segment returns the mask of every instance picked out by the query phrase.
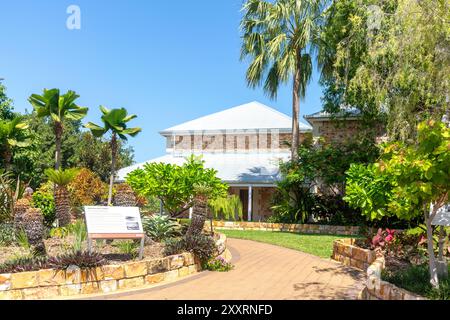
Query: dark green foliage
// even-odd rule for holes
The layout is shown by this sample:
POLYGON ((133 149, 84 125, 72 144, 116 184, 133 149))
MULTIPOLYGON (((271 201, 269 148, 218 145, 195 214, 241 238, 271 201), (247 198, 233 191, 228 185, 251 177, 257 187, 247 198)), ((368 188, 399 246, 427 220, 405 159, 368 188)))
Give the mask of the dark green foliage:
POLYGON ((6 88, 0 81, 0 119, 12 119, 13 117, 13 104, 12 100, 7 97, 6 92, 6 88))
POLYGON ((15 242, 15 229, 13 224, 9 224, 5 223, 4 224, 0 224, 0 246, 6 246, 10 245, 15 242))
POLYGON ((49 266, 47 259, 44 257, 37 257, 32 256, 28 257, 22 257, 11 260, 4 263, 0 265, 0 273, 17 273, 22 272, 35 271, 48 268, 49 266))
POLYGON ((450 300, 450 279, 447 279, 440 282, 440 289, 434 289, 430 283, 430 277, 428 265, 424 264, 425 265, 411 266, 405 269, 399 269, 394 271, 384 270, 382 274, 382 279, 407 290, 420 295, 428 297, 429 299, 444 300, 450 300))
MULTIPOLYGON (((64 123, 64 132, 62 138, 62 168, 81 167, 89 169, 99 175, 103 181, 107 181, 109 176, 111 155, 109 143, 105 139, 94 138, 90 132, 81 132, 81 122, 65 120, 64 123)), ((29 123, 29 129, 32 135, 32 145, 25 149, 18 149, 15 153, 13 161, 13 167, 15 174, 20 174, 22 180, 26 181, 30 181, 30 186, 35 189, 45 180, 44 170, 48 168, 52 168, 54 163, 55 141, 54 133, 51 125, 48 120, 36 117, 34 113, 25 116, 29 123)), ((133 163, 133 152, 132 148, 128 148, 121 142, 119 142, 118 163, 117 168, 125 167, 133 163)))
POLYGON ((98 267, 106 264, 107 260, 101 254, 93 252, 92 253, 85 251, 75 251, 58 256, 49 258, 48 261, 50 267, 56 269, 65 270, 72 266, 76 266, 82 269, 88 269, 98 267))
POLYGON ((195 235, 188 237, 176 238, 166 241, 165 245, 164 255, 172 255, 181 253, 187 251, 193 253, 200 261, 205 262, 217 254, 217 248, 214 239, 208 235, 201 234, 199 235, 195 235))
POLYGON ((44 224, 50 228, 55 220, 56 216, 55 209, 55 203, 53 194, 44 192, 44 191, 39 190, 33 194, 32 199, 32 205, 36 208, 40 209, 44 217, 44 224))

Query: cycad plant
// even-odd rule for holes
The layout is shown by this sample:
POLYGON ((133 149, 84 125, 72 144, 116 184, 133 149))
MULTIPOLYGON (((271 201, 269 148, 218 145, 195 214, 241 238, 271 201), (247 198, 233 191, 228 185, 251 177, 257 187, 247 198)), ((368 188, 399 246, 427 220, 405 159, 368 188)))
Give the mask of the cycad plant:
POLYGON ((293 159, 297 159, 299 140, 299 127, 300 99, 305 97, 307 85, 311 79, 312 71, 312 64, 311 51, 316 48, 324 3, 328 1, 320 0, 278 0, 274 1, 262 0, 247 0, 243 7, 244 15, 241 24, 243 35, 243 40, 241 52, 241 59, 251 58, 251 62, 246 75, 248 85, 253 88, 262 85, 266 93, 272 98, 276 98, 280 85, 287 83, 292 79, 293 86, 292 139, 291 150, 293 159))
POLYGON ((57 171, 60 167, 62 158, 61 151, 62 136, 64 131, 64 125, 63 127, 64 120, 69 120, 78 121, 84 118, 87 114, 88 108, 78 106, 74 101, 80 97, 73 91, 69 91, 62 96, 59 89, 52 89, 50 90, 44 89, 43 95, 34 94, 30 96, 29 100, 37 114, 38 117, 47 118, 51 119, 54 128, 55 136, 55 145, 56 149, 55 154, 55 168, 57 171))
POLYGON ((141 128, 128 128, 128 122, 136 118, 136 115, 128 115, 127 110, 123 108, 109 110, 101 105, 100 108, 102 115, 101 119, 103 123, 103 127, 90 122, 84 126, 90 130, 95 137, 101 137, 111 130, 111 143, 110 141, 112 158, 111 165, 111 170, 109 191, 108 198, 108 206, 112 205, 112 193, 116 168, 116 164, 118 148, 118 138, 126 141, 128 136, 135 137, 141 130, 141 128))
POLYGON ((194 191, 195 195, 193 211, 191 223, 186 234, 187 238, 194 236, 200 235, 204 227, 205 222, 208 215, 208 200, 212 192, 212 188, 208 185, 204 184, 196 184, 194 187, 194 191))
POLYGON ((48 169, 45 172, 45 173, 49 180, 55 185, 55 189, 54 193, 56 210, 56 217, 58 222, 58 226, 62 227, 67 225, 71 222, 70 203, 69 192, 67 187, 69 183, 73 181, 77 174, 79 170, 75 169, 60 170, 48 169))

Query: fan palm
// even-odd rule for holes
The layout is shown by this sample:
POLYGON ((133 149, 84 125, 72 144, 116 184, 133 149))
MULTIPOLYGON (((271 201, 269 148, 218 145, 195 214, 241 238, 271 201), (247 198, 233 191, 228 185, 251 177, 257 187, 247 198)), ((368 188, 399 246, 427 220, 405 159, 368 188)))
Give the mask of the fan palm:
POLYGON ((278 0, 274 1, 256 0, 248 0, 243 7, 244 15, 241 22, 241 27, 243 34, 243 40, 241 52, 241 61, 249 57, 251 61, 246 76, 248 85, 253 88, 262 84, 265 92, 272 98, 276 98, 280 85, 289 82, 292 77, 293 83, 293 104, 292 142, 291 147, 292 159, 296 159, 299 145, 299 125, 300 99, 305 98, 306 90, 312 74, 312 60, 311 55, 316 48, 318 28, 321 23, 321 15, 325 0, 278 0))
POLYGON ((118 148, 118 138, 127 141, 127 135, 134 137, 141 131, 141 128, 128 128, 127 123, 137 117, 136 115, 128 115, 127 110, 123 108, 110 110, 100 105, 100 109, 103 114, 101 118, 104 126, 100 126, 90 122, 84 126, 90 130, 95 137, 101 137, 111 130, 111 143, 110 141, 111 149, 111 170, 109 191, 108 198, 108 205, 112 205, 112 192, 116 168, 116 163, 118 148))
POLYGON ((12 152, 13 148, 21 148, 28 147, 31 143, 31 141, 26 134, 26 129, 28 129, 28 124, 23 121, 23 117, 17 116, 10 120, 0 120, 0 149, 2 150, 5 168, 8 171, 10 168, 12 157, 12 152))
POLYGON ((34 94, 30 96, 29 100, 37 114, 38 117, 47 118, 51 118, 54 127, 55 137, 55 144, 56 148, 55 155, 55 169, 58 170, 61 165, 61 143, 64 130, 63 122, 67 119, 68 120, 78 121, 84 118, 87 114, 88 108, 78 106, 74 101, 80 97, 73 91, 68 91, 65 95, 60 95, 60 89, 52 89, 50 90, 44 89, 43 95, 34 94))
POLYGON ((56 212, 56 216, 58 221, 58 225, 61 227, 68 225, 71 221, 70 205, 70 201, 69 194, 67 186, 71 183, 78 173, 77 169, 58 170, 52 169, 45 170, 45 174, 51 182, 55 184, 55 193, 54 193, 56 212))

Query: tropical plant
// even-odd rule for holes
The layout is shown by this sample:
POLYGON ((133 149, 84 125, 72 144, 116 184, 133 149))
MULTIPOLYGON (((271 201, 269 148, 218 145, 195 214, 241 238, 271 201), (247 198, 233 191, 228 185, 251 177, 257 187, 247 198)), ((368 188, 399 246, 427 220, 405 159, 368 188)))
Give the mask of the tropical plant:
POLYGON ((29 208, 25 213, 22 220, 23 228, 26 234, 28 241, 33 248, 36 253, 41 254, 45 254, 46 251, 43 239, 45 231, 44 226, 44 221, 42 213, 39 209, 33 208, 29 208))
POLYGON ((204 228, 206 219, 208 215, 208 200, 211 194, 213 194, 213 190, 210 185, 203 183, 194 185, 194 204, 192 212, 191 224, 190 224, 185 236, 188 239, 193 236, 201 234, 204 228))
POLYGON ((181 226, 175 221, 171 219, 166 215, 155 214, 149 217, 144 217, 142 220, 143 228, 146 234, 153 240, 158 242, 172 238, 180 235, 180 230, 181 226))
POLYGON ((316 47, 324 1, 318 0, 277 0, 273 2, 264 0, 247 0, 243 7, 244 16, 240 25, 243 32, 243 42, 241 52, 242 61, 249 56, 252 60, 246 74, 248 86, 253 87, 259 86, 264 82, 263 89, 271 98, 275 98, 281 84, 286 83, 293 78, 293 122, 291 147, 292 151, 292 159, 296 159, 298 155, 299 137, 299 119, 300 99, 305 98, 307 86, 312 76, 312 57, 311 53, 316 47))
POLYGON ((138 251, 139 245, 137 242, 128 240, 126 241, 117 241, 113 243, 114 247, 118 248, 121 254, 128 255, 126 256, 131 256, 132 260, 138 256, 138 251))
POLYGON ((10 245, 16 241, 15 230, 13 225, 9 223, 4 223, 0 224, 0 247, 2 246, 6 246, 10 245))
POLYGON ((36 271, 48 268, 48 263, 46 257, 26 256, 24 257, 19 257, 8 261, 0 265, 0 273, 15 273, 32 271, 36 271))
POLYGON ((16 116, 10 120, 4 120, 0 119, 0 150, 2 154, 5 168, 9 172, 10 168, 13 155, 13 148, 22 148, 30 146, 31 142, 29 138, 26 133, 26 131, 28 128, 28 124, 24 122, 22 116, 16 116))
POLYGON ((137 198, 134 192, 128 184, 124 183, 123 184, 119 184, 115 186, 114 203, 115 206, 124 207, 135 207, 137 204, 137 198))
POLYGON ((83 220, 77 220, 76 222, 67 226, 68 235, 69 235, 73 236, 73 241, 71 245, 71 252, 78 252, 82 251, 83 247, 83 245, 85 242, 87 238, 87 229, 86 225, 83 220))
POLYGON ((217 171, 213 169, 205 168, 204 163, 201 159, 192 155, 186 161, 182 166, 162 163, 146 163, 142 169, 138 169, 130 173, 126 178, 127 183, 141 196, 148 198, 155 197, 162 201, 163 209, 174 218, 179 217, 193 207, 196 193, 195 188, 196 185, 206 185, 210 187, 212 192, 209 196, 210 199, 226 195, 227 186, 216 176, 217 171))
POLYGON ((62 156, 61 153, 61 145, 64 128, 63 124, 65 119, 74 121, 78 121, 84 118, 87 114, 88 108, 78 106, 74 101, 80 97, 73 91, 68 91, 65 95, 60 95, 60 89, 49 89, 51 90, 44 89, 43 95, 32 94, 29 99, 29 101, 34 108, 38 117, 49 118, 52 120, 55 137, 55 144, 56 148, 55 155, 55 168, 56 170, 60 169, 62 156))
POLYGON ((106 264, 107 262, 103 255, 95 252, 81 251, 76 251, 63 254, 56 257, 50 257, 48 260, 48 265, 52 268, 62 270, 66 270, 74 266, 76 266, 82 270, 95 268, 100 267, 106 264))
POLYGON ((45 173, 50 181, 55 184, 55 194, 54 192, 56 211, 56 217, 58 221, 58 226, 65 226, 71 222, 71 214, 70 199, 69 195, 68 186, 73 180, 76 176, 79 170, 71 168, 73 169, 61 170, 47 169, 45 173))
POLYGON ((2 84, 0 79, 0 119, 9 119, 13 118, 14 114, 13 113, 13 102, 6 94, 6 87, 2 84))
POLYGON ((6 172, 0 168, 0 222, 10 221, 13 215, 14 209, 14 193, 11 186, 12 186, 14 182, 10 172, 6 172))
POLYGON ((202 234, 197 234, 189 237, 175 238, 166 241, 165 245, 164 254, 167 256, 181 253, 185 251, 191 252, 203 263, 209 260, 215 255, 217 254, 217 247, 214 240, 211 236, 202 234))
POLYGON ((211 213, 211 217, 215 219, 222 219, 230 221, 241 220, 243 219, 243 210, 242 203, 239 197, 235 195, 230 195, 232 196, 223 197, 212 199, 208 201, 208 205, 211 213))
POLYGON ((123 108, 109 110, 101 105, 100 108, 102 115, 101 119, 103 123, 103 127, 90 122, 84 126, 90 130, 95 137, 101 137, 111 130, 111 169, 109 190, 108 199, 108 206, 112 205, 112 197, 113 187, 116 170, 116 164, 118 148, 118 138, 127 141, 127 135, 134 137, 141 131, 141 128, 128 128, 127 123, 137 117, 136 115, 128 115, 127 110, 123 108))
MULTIPOLYGON (((55 201, 54 197, 52 193, 42 189, 40 189, 33 193, 32 198, 32 203, 33 207, 40 209, 44 217, 44 221, 45 225, 49 227, 53 225, 56 217, 55 208, 55 201)), ((17 211, 16 214, 17 217, 17 211)))
MULTIPOLYGON (((417 130, 417 142, 409 144, 394 142, 387 144, 379 161, 374 165, 369 166, 367 171, 363 168, 353 168, 349 174, 348 193, 351 194, 345 198, 352 205, 362 208, 362 212, 374 219, 394 215, 407 220, 422 215, 425 221, 427 233, 427 247, 431 282, 434 287, 439 287, 439 280, 446 276, 447 270, 444 254, 444 246, 438 245, 438 257, 435 256, 432 220, 436 217, 439 209, 449 201, 450 181, 448 177, 450 170, 450 129, 446 123, 431 120, 420 123, 417 130), (370 173, 372 180, 365 173, 370 173)), ((441 245, 446 236, 445 230, 442 226, 438 241, 441 245)))
POLYGON ((68 186, 68 188, 70 195, 70 199, 72 207, 79 207, 89 205, 93 205, 98 204, 105 200, 106 200, 107 190, 107 186, 102 181, 97 174, 86 168, 81 168, 73 179, 68 186))
POLYGON ((30 251, 32 246, 28 239, 27 233, 26 233, 25 229, 21 229, 17 232, 16 233, 16 241, 18 245, 22 248, 26 249, 26 250, 30 251))

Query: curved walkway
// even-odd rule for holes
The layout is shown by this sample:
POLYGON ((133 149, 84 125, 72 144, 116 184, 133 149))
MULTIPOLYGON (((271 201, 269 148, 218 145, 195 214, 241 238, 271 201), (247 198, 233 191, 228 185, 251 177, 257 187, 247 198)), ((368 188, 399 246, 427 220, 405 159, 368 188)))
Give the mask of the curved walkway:
POLYGON ((361 290, 364 277, 364 273, 331 260, 327 260, 297 251, 272 245, 245 240, 227 239, 228 247, 233 255, 234 270, 225 273, 215 272, 204 272, 181 281, 153 288, 104 296, 99 299, 117 299, 162 300, 166 299, 175 300, 219 300, 223 299, 236 300, 249 300, 320 299, 355 299, 361 290))

